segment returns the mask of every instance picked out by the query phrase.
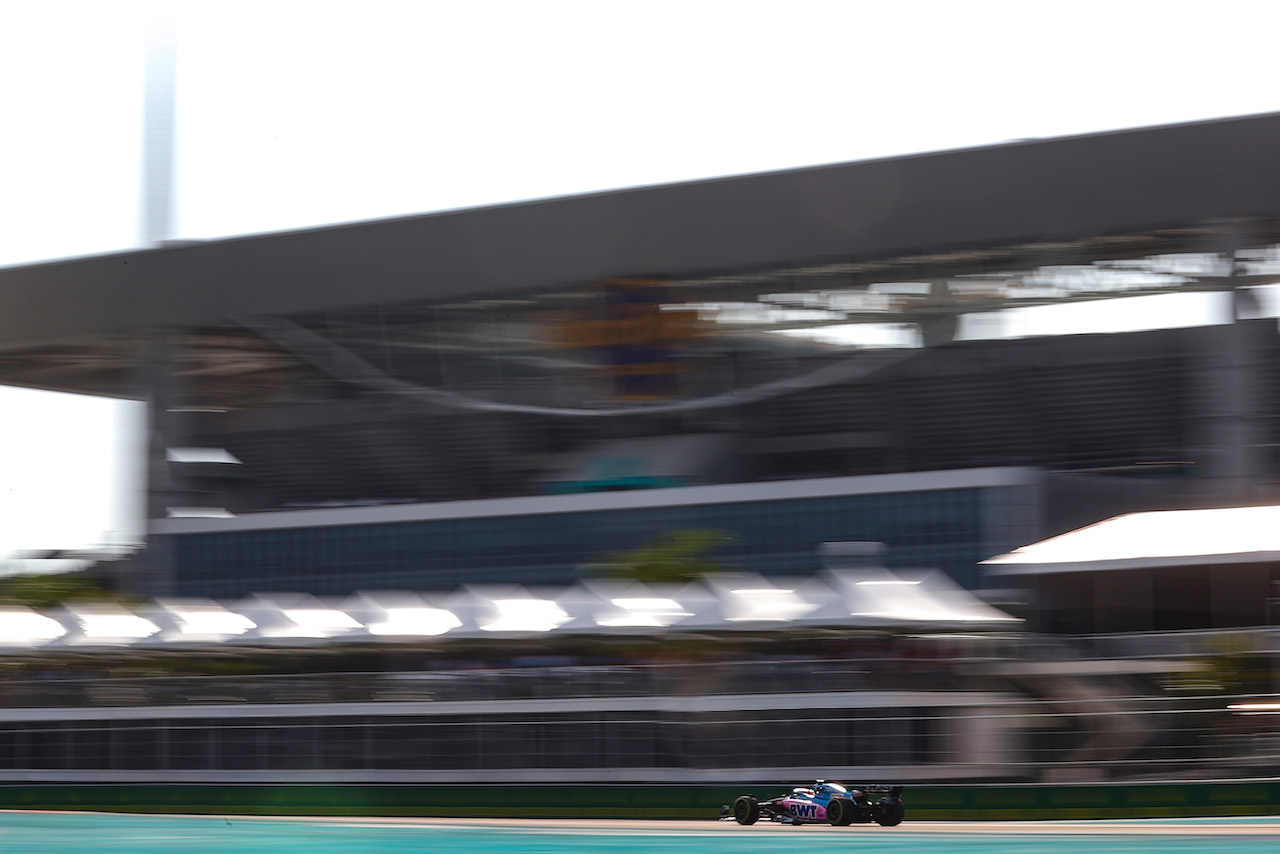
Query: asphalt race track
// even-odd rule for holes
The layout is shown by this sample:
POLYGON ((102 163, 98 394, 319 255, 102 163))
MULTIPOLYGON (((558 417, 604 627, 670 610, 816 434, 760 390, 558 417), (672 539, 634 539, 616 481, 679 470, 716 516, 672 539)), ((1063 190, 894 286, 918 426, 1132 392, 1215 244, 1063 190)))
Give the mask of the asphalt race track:
POLYGON ((564 821, 336 818, 332 819, 150 816, 89 813, 1 812, 0 817, 0 850, 5 854, 218 854, 354 854, 428 852, 531 854, 640 854, 705 854, 708 848, 751 854, 823 854, 849 851, 852 843, 860 854, 985 854, 1065 854, 1089 846, 1107 854, 1182 854, 1186 852, 1280 852, 1280 818, 1208 819, 1157 821, 949 823, 925 822, 884 829, 874 825, 837 828, 819 825, 795 827, 764 823, 749 827, 717 821, 564 821))

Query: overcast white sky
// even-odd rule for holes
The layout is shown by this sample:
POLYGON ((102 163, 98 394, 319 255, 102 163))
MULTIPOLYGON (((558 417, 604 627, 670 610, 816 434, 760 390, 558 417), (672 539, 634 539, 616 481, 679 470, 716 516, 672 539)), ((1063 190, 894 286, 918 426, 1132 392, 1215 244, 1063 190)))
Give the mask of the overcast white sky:
MULTIPOLYGON (((1276 42, 1280 8, 1267 2, 921 2, 650 0, 645 3, 465 0, 458 2, 340 2, 277 0, 157 3, 0 0, 0 265, 129 248, 139 240, 144 45, 150 19, 171 14, 178 37, 175 237, 203 238, 905 153, 1278 110, 1276 42)), ((15 548, 79 546, 128 525, 115 498, 118 406, 97 401, 52 404, 55 396, 5 391, 0 399, 0 554, 15 548)))

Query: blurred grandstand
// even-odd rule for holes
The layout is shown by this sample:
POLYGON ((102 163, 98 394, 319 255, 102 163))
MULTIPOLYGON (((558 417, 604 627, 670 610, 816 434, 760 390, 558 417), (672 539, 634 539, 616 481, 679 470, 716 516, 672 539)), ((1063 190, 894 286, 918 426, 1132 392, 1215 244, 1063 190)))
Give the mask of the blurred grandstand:
MULTIPOLYGON (((982 561, 1122 513, 1274 503, 1280 479, 1280 339, 1269 300, 1280 275, 1280 114, 841 165, 132 252, 0 271, 0 383, 148 400, 150 412, 148 548, 99 570, 117 591, 158 600, 127 612, 12 612, 5 761, 9 779, 464 779, 478 769, 512 780, 610 779, 636 781, 825 776, 833 766, 860 778, 989 779, 1254 773, 1245 757, 1260 756, 1275 641, 1268 612, 1278 564, 1256 561, 1226 606, 1195 610, 1167 626, 1147 608, 1105 608, 1109 581, 1085 570, 1086 583, 1021 583, 1034 572, 984 574, 982 561), (598 565, 682 529, 723 535, 715 560, 741 576, 725 590, 769 590, 768 604, 810 608, 734 623, 732 597, 712 587, 599 595, 598 565), (928 619, 920 604, 878 624, 850 605, 821 555, 824 542, 882 542, 871 565, 839 568, 935 583, 995 620, 928 619), (1131 308, 1142 297, 1144 331, 1026 336, 1010 333, 1018 311, 1075 304, 1131 308), (573 602, 596 614, 617 599, 667 603, 692 621, 651 624, 640 635, 574 622, 573 602), (411 591, 408 611, 443 611, 458 624, 394 642, 372 630, 383 591, 411 591), (464 610, 522 601, 559 621, 548 634, 487 630, 464 610), (1196 294, 1219 313, 1188 322, 1158 316, 1168 297, 1196 294), (183 609, 239 630, 184 638, 173 614, 183 609), (832 734, 820 749, 777 734, 793 721, 820 721, 832 734), (1088 623, 1068 639, 1011 631, 1008 616, 1060 632, 1088 623), (333 621, 308 635, 291 611, 333 621), (1064 618, 1060 593, 1089 620, 1064 618), (257 675, 219 677, 217 662, 257 675)), ((1227 579, 1210 559, 1188 571, 1227 579)))

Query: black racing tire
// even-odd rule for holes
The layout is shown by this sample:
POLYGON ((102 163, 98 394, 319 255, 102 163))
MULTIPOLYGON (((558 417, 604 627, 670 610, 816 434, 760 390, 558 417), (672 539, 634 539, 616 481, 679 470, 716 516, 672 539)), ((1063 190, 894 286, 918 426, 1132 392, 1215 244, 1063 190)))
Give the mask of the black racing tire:
POLYGON ((760 819, 760 808, 756 799, 748 794, 737 798, 733 805, 733 817, 740 825, 752 825, 760 819))
POLYGON ((891 827, 899 825, 905 819, 905 806, 901 800, 886 798, 878 801, 879 813, 876 819, 877 823, 885 827, 891 827))
POLYGON ((856 805, 852 800, 844 798, 832 798, 826 808, 827 821, 834 826, 847 826, 852 823, 856 815, 856 805))

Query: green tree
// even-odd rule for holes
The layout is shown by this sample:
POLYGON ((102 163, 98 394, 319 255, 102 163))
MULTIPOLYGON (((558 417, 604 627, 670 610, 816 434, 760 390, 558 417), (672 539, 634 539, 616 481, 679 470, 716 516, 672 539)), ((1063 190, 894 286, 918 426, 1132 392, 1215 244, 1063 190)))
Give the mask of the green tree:
POLYGON ((123 602, 125 598, 106 590, 82 573, 68 573, 45 575, 18 575, 0 578, 0 604, 11 605, 23 605, 37 609, 51 608, 67 602, 100 601, 123 602))
POLYGON ((603 563, 594 568, 598 573, 606 577, 652 584, 689 582, 707 574, 725 571, 725 567, 711 558, 709 554, 731 542, 733 537, 722 532, 705 530, 681 530, 663 533, 650 544, 639 549, 611 554, 603 563))

